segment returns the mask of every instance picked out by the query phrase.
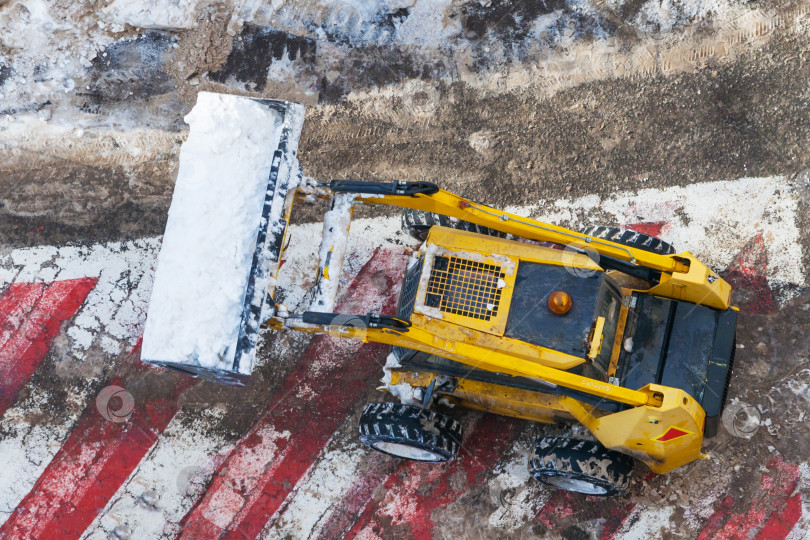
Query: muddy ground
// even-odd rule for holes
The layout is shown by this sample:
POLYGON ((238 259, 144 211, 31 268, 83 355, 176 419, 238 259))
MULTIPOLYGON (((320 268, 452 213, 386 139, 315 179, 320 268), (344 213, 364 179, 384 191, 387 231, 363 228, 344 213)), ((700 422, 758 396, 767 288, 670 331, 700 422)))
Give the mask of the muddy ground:
MULTIPOLYGON (((0 191, 0 248, 134 239, 162 234, 177 172, 178 153, 187 129, 182 120, 201 90, 297 100, 308 106, 299 155, 305 173, 318 179, 425 180, 495 206, 538 204, 544 201, 750 177, 788 177, 799 201, 797 220, 805 269, 810 267, 810 17, 805 2, 731 2, 695 15, 689 2, 676 2, 667 18, 645 17, 644 6, 655 2, 451 2, 439 4, 441 16, 420 41, 406 23, 417 14, 418 2, 392 2, 385 8, 351 8, 335 15, 318 4, 197 2, 188 28, 146 28, 125 24, 90 63, 72 75, 76 89, 28 94, 8 87, 19 76, 13 46, 0 42, 0 191)), ((670 475, 635 484, 633 502, 700 507, 700 498, 721 490, 738 495, 759 484, 777 445, 785 462, 802 463, 809 454, 807 406, 788 385, 803 384, 810 356, 810 298, 802 287, 787 304, 742 314, 738 332, 738 357, 731 397, 758 406, 773 423, 750 440, 722 433, 705 446, 714 459, 694 463, 670 475)), ((231 412, 218 427, 230 439, 242 434, 292 366, 289 357, 265 362, 237 406, 222 389, 203 383, 187 396, 188 405, 218 403, 231 412)), ((498 530, 470 524, 496 507, 486 483, 468 496, 469 505, 435 511, 436 535, 494 537, 498 530)), ((590 511, 585 511, 510 533, 516 537, 591 538, 590 511)), ((693 535, 694 523, 677 512, 667 520, 665 538, 693 535)), ((0 2, 0 14, 26 21, 19 2, 0 2)), ((515 438, 529 442, 542 428, 522 423, 515 438)), ((70 16, 95 21, 101 7, 92 6, 70 16)), ((64 376, 45 371, 41 385, 61 386, 64 376)), ((407 533, 395 523, 384 523, 383 532, 396 537, 407 533)), ((740 295, 758 295, 749 285, 740 295)), ((602 510, 624 504, 608 501, 602 510)))

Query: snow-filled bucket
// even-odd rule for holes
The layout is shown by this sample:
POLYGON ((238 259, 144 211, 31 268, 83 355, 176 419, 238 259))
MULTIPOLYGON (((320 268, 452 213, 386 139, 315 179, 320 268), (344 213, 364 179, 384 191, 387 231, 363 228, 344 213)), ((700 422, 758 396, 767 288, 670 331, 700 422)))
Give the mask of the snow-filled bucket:
POLYGON ((267 298, 276 272, 293 194, 302 177, 296 154, 304 116, 304 106, 295 103, 201 92, 195 106, 185 119, 190 126, 188 138, 181 148, 179 170, 158 262, 142 345, 142 361, 230 385, 243 385, 251 372, 255 358, 259 327, 272 308, 267 298))

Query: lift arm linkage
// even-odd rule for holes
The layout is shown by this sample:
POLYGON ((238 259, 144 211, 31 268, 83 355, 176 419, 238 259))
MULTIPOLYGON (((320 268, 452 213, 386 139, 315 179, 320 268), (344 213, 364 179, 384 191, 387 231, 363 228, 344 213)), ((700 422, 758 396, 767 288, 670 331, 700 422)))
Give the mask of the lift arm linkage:
POLYGON ((624 272, 639 277, 640 273, 632 271, 645 269, 661 273, 660 282, 650 290, 651 294, 687 301, 723 310, 730 308, 730 285, 687 252, 676 255, 663 255, 587 235, 557 226, 496 209, 461 197, 443 190, 428 182, 401 182, 381 183, 333 180, 330 184, 332 191, 357 193, 356 201, 372 205, 376 204, 409 208, 444 215, 487 227, 522 238, 571 246, 575 249, 594 252, 604 258, 603 268, 617 268, 617 264, 606 264, 611 261, 626 265, 624 272))
POLYGON ((356 200, 369 204, 376 204, 415 209, 456 218, 530 240, 551 242, 564 245, 571 244, 579 248, 588 247, 602 255, 629 262, 635 265, 670 273, 675 272, 686 273, 689 266, 671 257, 626 246, 613 242, 593 237, 553 225, 500 210, 466 199, 426 182, 402 182, 384 183, 334 180, 329 186, 333 191, 359 193, 356 200))
POLYGON ((633 406, 648 405, 659 406, 662 396, 638 390, 632 390, 565 371, 552 368, 521 358, 504 351, 486 348, 476 344, 448 340, 421 327, 408 325, 403 321, 389 317, 382 318, 384 324, 379 324, 381 318, 376 315, 347 315, 306 312, 302 321, 305 325, 301 326, 294 320, 289 320, 283 325, 296 330, 330 334, 334 336, 409 348, 437 355, 460 362, 473 368, 539 380, 633 406), (365 321, 372 321, 371 325, 366 325, 365 321))

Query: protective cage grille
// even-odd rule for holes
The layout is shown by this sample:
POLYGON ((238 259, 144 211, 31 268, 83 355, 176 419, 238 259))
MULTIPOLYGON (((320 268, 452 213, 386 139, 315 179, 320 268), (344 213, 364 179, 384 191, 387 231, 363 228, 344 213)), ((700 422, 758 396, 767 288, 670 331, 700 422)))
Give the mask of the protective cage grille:
POLYGON ((487 321, 497 315, 501 293, 498 282, 504 278, 504 274, 497 265, 487 264, 456 257, 435 257, 425 297, 425 305, 437 308, 446 313, 460 315, 487 321))
MULTIPOLYGON (((418 260, 406 273, 403 282, 400 295, 397 315, 401 320, 409 321, 413 312, 418 288, 424 263, 424 254, 418 260)), ((405 357, 410 350, 399 346, 393 346, 393 352, 399 362, 405 357)))
POLYGON ((413 312, 415 300, 424 262, 424 255, 418 259, 418 260, 406 273, 403 282, 400 295, 398 310, 398 317, 404 320, 409 320, 413 312))

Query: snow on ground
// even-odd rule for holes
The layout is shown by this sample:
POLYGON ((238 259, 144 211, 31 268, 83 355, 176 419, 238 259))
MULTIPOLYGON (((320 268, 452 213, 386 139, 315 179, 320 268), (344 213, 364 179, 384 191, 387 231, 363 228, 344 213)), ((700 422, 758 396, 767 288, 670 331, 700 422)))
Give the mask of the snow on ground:
POLYGON ((799 479, 798 491, 802 494, 802 507, 801 516, 791 532, 788 535, 785 540, 806 540, 810 534, 810 462, 806 462, 799 465, 798 469, 799 479))
MULTIPOLYGON (((458 80, 487 91, 499 92, 531 85, 542 93, 614 75, 691 71, 709 57, 730 57, 734 51, 751 47, 750 39, 766 43, 776 26, 794 30, 795 20, 805 14, 804 2, 788 14, 748 7, 732 0, 643 1, 635 17, 622 21, 627 2, 615 1, 573 0, 531 9, 518 4, 513 12, 499 13, 497 3, 438 0, 369 0, 350 2, 342 0, 202 2, 198 0, 116 0, 98 9, 93 3, 37 0, 9 0, 0 9, 0 41, 7 47, 0 55, 0 114, 7 125, 19 115, 30 114, 46 122, 69 111, 73 119, 88 107, 86 95, 116 91, 93 86, 94 70, 110 70, 101 77, 127 78, 139 69, 155 70, 154 79, 176 70, 173 86, 197 85, 216 65, 194 65, 188 57, 173 57, 183 31, 195 32, 218 12, 225 12, 227 27, 205 59, 227 56, 227 44, 247 23, 314 42, 318 51, 316 72, 291 51, 267 63, 267 82, 297 86, 300 94, 317 99, 322 77, 334 82, 355 49, 364 47, 401 50, 415 66, 433 66, 433 79, 458 80), (143 28, 173 31, 167 51, 140 55, 141 66, 109 66, 116 45, 144 38, 143 28), (617 20, 640 39, 629 48, 615 29, 617 20), (515 58, 542 58, 542 63, 514 63, 515 58)), ((369 91, 381 95, 408 95, 407 86, 420 78, 414 76, 400 83, 401 74, 393 74, 393 82, 369 91)), ((368 97, 362 85, 353 100, 368 97)), ((420 91, 436 94, 434 82, 420 91)), ((113 122, 104 115, 96 122, 113 122)))
POLYGON ((489 516, 488 521, 491 526, 510 532, 515 531, 523 526, 536 515, 548 498, 550 491, 530 482, 529 479, 527 445, 525 441, 519 439, 513 446, 508 454, 509 458, 501 461, 494 470, 494 477, 489 481, 490 495, 498 509, 489 516))
POLYGON ((14 75, 8 78, 0 89, 0 111, 7 110, 17 111, 33 103, 41 103, 53 97, 76 91, 76 78, 81 77, 92 60, 116 39, 115 33, 125 30, 120 24, 105 31, 96 16, 87 16, 88 8, 83 2, 65 4, 38 0, 13 0, 0 6, 0 40, 5 46, 0 55, 0 64, 13 66, 14 75))
POLYGON ((137 1, 127 0, 115 0, 100 11, 112 22, 122 24, 128 24, 132 26, 153 29, 185 29, 192 28, 195 23, 194 12, 201 0, 141 0, 137 1))
POLYGON ((90 293, 68 332, 71 354, 79 360, 83 359, 91 345, 99 343, 105 353, 115 355, 133 348, 142 331, 146 315, 145 311, 152 288, 154 255, 160 244, 159 239, 147 238, 128 242, 115 242, 90 246, 38 247, 15 250, 0 256, 0 289, 10 282, 23 282, 64 280, 85 277, 98 277, 98 283, 90 293))
MULTIPOLYGON (((26 425, 23 420, 29 411, 10 408, 0 422, 0 428, 14 434, 0 439, 0 453, 5 463, 14 465, 4 467, 0 476, 0 522, 5 522, 14 510, 33 486, 59 449, 71 430, 72 421, 59 426, 26 425)), ((34 396, 47 402, 47 396, 34 396)), ((76 399, 83 399, 79 394, 76 399)))
POLYGON ((655 540, 667 538, 667 527, 676 508, 672 506, 649 506, 636 511, 625 523, 617 536, 625 540, 655 540))

